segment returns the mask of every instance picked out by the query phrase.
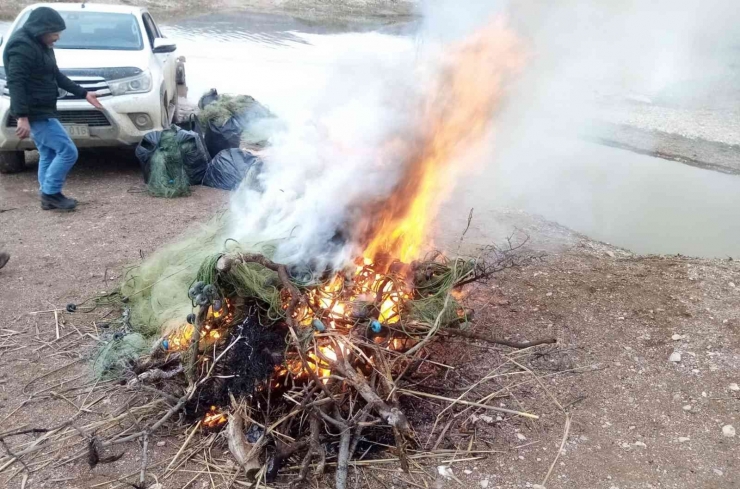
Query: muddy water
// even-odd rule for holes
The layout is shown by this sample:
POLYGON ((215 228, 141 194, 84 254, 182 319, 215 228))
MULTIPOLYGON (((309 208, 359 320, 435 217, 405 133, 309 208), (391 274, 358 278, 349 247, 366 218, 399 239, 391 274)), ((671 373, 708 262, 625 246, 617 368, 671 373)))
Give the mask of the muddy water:
MULTIPOLYGON (((607 242, 639 253, 674 254, 709 257, 740 257, 740 177, 699 169, 678 163, 577 140, 549 139, 543 136, 537 143, 537 150, 529 153, 518 150, 509 155, 505 148, 495 161, 459 182, 455 196, 445 209, 448 219, 456 219, 457 225, 450 228, 459 230, 470 208, 475 208, 475 217, 470 235, 478 244, 485 244, 518 227, 518 223, 508 216, 509 223, 502 227, 495 222, 501 220, 496 209, 509 208, 539 215, 600 241, 607 242)), ((529 226, 536 235, 538 226, 529 226)))
MULTIPOLYGON (((537 138, 537 152, 521 151, 522 147, 503 148, 481 169, 461 181, 438 221, 444 225, 440 241, 450 242, 464 228, 469 209, 475 208, 475 217, 467 239, 477 244, 500 240, 529 218, 516 212, 501 213, 500 209, 512 209, 540 215, 593 238, 642 253, 680 254, 711 257, 740 256, 740 177, 730 176, 572 139, 542 137, 537 138)), ((308 107, 315 94, 325 90, 329 68, 339 59, 350 59, 354 50, 372 48, 389 54, 413 48, 414 39, 397 31, 350 32, 334 27, 318 27, 300 23, 287 17, 240 14, 214 14, 163 25, 164 32, 177 41, 180 52, 185 56, 190 99, 194 101, 207 89, 215 87, 222 92, 246 93, 254 96, 277 112, 303 104, 308 107)))
POLYGON ((390 54, 409 49, 412 45, 411 38, 385 33, 389 31, 397 32, 405 27, 362 26, 362 30, 351 30, 334 26, 315 26, 284 16, 236 13, 232 14, 211 14, 164 25, 162 29, 168 37, 176 39, 179 51, 185 56, 189 99, 195 101, 207 90, 215 87, 222 93, 245 93, 253 96, 277 112, 309 106, 317 93, 323 93, 329 77, 336 75, 336 70, 331 69, 340 60, 349 71, 352 67, 348 60, 355 48, 368 50, 368 46, 390 54))

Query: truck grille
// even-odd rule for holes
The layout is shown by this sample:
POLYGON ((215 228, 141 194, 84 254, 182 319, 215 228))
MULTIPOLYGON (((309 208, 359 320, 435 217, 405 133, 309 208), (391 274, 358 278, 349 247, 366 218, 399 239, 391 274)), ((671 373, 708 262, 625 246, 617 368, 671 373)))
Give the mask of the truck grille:
MULTIPOLYGON (((111 96, 111 93, 107 82, 103 77, 91 76, 70 76, 69 78, 76 83, 89 92, 97 92, 99 98, 111 96)), ((59 100, 70 100, 81 99, 81 98, 60 89, 60 95, 59 100)))
MULTIPOLYGON (((102 98, 111 96, 110 88, 105 78, 97 76, 70 76, 69 78, 87 91, 92 92, 97 92, 98 98, 102 98)), ((79 100, 82 98, 60 89, 58 100, 79 100)), ((9 97, 10 93, 7 86, 3 90, 2 95, 9 97)))
MULTIPOLYGON (((93 110, 71 110, 69 111, 62 111, 58 112, 58 118, 61 124, 73 124, 86 125, 90 127, 110 127, 111 123, 105 114, 101 112, 93 110)), ((10 116, 7 122, 7 127, 17 127, 17 118, 10 116)))

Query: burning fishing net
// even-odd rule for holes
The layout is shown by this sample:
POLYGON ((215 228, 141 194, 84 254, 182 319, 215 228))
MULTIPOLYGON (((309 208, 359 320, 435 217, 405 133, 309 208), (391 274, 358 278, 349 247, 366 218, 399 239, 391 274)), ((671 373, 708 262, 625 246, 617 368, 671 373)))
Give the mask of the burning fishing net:
POLYGON ((413 355, 445 331, 458 330, 466 325, 469 314, 452 295, 453 289, 486 273, 476 260, 438 258, 404 263, 387 255, 361 259, 341 270, 323 270, 313 284, 300 284, 292 275, 291 267, 277 264, 260 254, 229 252, 206 257, 187 293, 196 311, 181 319, 183 324, 161 338, 153 351, 131 370, 141 372, 129 382, 144 382, 151 371, 166 371, 155 376, 182 385, 182 407, 187 417, 212 428, 249 419, 254 426, 263 426, 258 442, 272 446, 268 452, 250 445, 246 450, 267 467, 262 476, 272 482, 284 464, 296 453, 304 455, 300 478, 306 478, 312 460, 322 461, 326 456, 324 445, 333 437, 340 438, 340 463, 346 463, 352 454, 348 447, 354 438, 358 444, 363 422, 376 439, 392 440, 401 455, 413 441, 410 423, 398 406, 397 380, 409 371, 415 359, 413 355), (325 421, 344 429, 328 436, 318 430, 325 421), (308 415, 308 424, 299 421, 308 415), (269 413, 262 407, 272 405, 269 413))
MULTIPOLYGON (((337 264, 337 260, 274 261, 282 244, 290 241, 289 236, 248 246, 226 239, 230 234, 218 225, 158 253, 128 274, 122 291, 134 333, 157 339, 150 353, 128 367, 128 385, 166 382, 177 399, 164 418, 182 410, 188 420, 214 430, 224 427, 230 450, 244 472, 259 480, 275 481, 290 462, 297 467, 291 478, 305 480, 313 468, 322 473, 331 449, 336 459, 336 487, 346 488, 348 464, 364 439, 391 448, 405 470, 409 467, 408 450, 416 445, 413 429, 400 404, 406 377, 426 362, 432 345, 447 336, 465 336, 472 313, 456 298, 463 287, 512 264, 507 253, 466 258, 424 253, 424 244, 441 200, 449 193, 459 154, 484 140, 491 129, 491 115, 498 108, 506 78, 519 66, 514 37, 499 26, 479 32, 448 54, 438 81, 419 108, 419 124, 413 136, 394 145, 400 173, 391 191, 380 197, 354 201, 346 227, 337 231, 338 241, 326 246, 357 250, 357 258, 337 264)), ((203 111, 209 121, 222 119, 236 100, 225 99, 223 106, 203 111)))

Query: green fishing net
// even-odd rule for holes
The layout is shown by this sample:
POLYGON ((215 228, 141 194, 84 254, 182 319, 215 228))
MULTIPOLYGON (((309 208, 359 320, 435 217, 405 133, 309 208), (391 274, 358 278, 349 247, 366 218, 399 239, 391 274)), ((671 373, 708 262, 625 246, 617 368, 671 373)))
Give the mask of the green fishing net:
POLYGON ((152 196, 170 198, 190 195, 190 186, 189 179, 184 162, 183 155, 196 150, 194 140, 178 141, 176 129, 167 129, 162 132, 160 140, 156 150, 152 156, 150 162, 149 176, 147 182, 147 190, 152 196))
POLYGON ((211 122, 218 126, 224 125, 227 121, 233 117, 240 119, 245 117, 250 119, 254 118, 273 117, 269 110, 263 106, 251 96, 243 95, 235 95, 223 94, 216 100, 208 104, 200 111, 199 116, 200 121, 205 127, 211 122))

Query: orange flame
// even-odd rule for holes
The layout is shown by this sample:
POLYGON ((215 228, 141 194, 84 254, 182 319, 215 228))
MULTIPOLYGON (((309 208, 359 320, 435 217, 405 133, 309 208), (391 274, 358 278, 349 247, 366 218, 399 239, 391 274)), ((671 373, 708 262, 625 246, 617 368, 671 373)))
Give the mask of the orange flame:
POLYGON ((423 100, 418 120, 421 132, 406 149, 403 163, 404 169, 397 184, 387 199, 373 204, 366 235, 371 237, 363 255, 374 259, 381 252, 389 253, 407 264, 417 258, 421 252, 431 223, 440 205, 452 190, 454 178, 459 171, 459 160, 468 151, 484 142, 492 127, 492 116, 500 105, 507 80, 521 68, 523 59, 516 36, 505 25, 502 19, 497 19, 445 53, 441 73, 423 100))
MULTIPOLYGON (((221 326, 230 323, 233 318, 232 306, 228 300, 224 300, 224 304, 220 311, 214 311, 210 305, 201 331, 200 340, 213 341, 217 341, 222 337, 222 332, 217 329, 221 326)), ((186 324, 166 336, 166 350, 171 351, 179 351, 187 349, 190 345, 194 335, 195 329, 192 324, 186 324)))
POLYGON ((217 406, 211 406, 209 411, 205 415, 202 422, 203 425, 209 428, 214 428, 222 425, 226 423, 228 419, 227 413, 222 412, 217 406))

